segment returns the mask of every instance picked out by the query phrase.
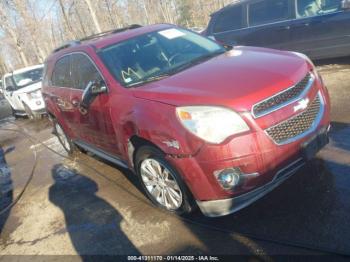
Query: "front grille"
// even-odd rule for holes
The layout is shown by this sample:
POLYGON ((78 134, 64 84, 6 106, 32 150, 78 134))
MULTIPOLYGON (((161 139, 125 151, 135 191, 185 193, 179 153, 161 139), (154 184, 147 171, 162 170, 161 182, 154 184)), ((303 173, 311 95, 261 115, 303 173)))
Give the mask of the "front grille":
POLYGON ((292 139, 306 132, 311 129, 316 120, 319 113, 321 109, 321 100, 320 95, 317 95, 315 99, 305 111, 298 115, 285 121, 270 128, 266 129, 267 134, 278 144, 283 144, 287 143, 292 139))
POLYGON ((252 109, 253 114, 255 117, 259 117, 267 114, 291 102, 300 97, 303 92, 311 85, 308 84, 312 81, 312 76, 309 72, 299 83, 292 87, 288 89, 261 102, 253 106, 253 111, 252 109))

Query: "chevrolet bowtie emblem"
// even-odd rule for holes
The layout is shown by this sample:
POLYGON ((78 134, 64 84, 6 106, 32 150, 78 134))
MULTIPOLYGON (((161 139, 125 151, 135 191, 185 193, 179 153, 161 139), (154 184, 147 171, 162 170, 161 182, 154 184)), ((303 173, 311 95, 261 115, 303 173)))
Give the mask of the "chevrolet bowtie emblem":
POLYGON ((308 105, 310 100, 307 98, 300 100, 296 106, 294 106, 294 112, 295 112, 306 109, 308 105))

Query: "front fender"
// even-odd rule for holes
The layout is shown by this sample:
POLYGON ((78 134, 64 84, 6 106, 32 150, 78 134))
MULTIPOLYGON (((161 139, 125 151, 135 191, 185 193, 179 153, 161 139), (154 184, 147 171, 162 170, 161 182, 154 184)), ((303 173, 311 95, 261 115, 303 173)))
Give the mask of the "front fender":
POLYGON ((175 109, 177 109, 173 106, 161 103, 137 98, 131 112, 124 117, 120 123, 122 122, 121 131, 121 136, 123 137, 124 151, 127 155, 127 144, 131 137, 137 136, 150 142, 155 145, 168 155, 181 156, 190 156, 196 154, 202 146, 204 142, 201 140, 195 137, 187 131, 185 129, 177 119, 175 109))

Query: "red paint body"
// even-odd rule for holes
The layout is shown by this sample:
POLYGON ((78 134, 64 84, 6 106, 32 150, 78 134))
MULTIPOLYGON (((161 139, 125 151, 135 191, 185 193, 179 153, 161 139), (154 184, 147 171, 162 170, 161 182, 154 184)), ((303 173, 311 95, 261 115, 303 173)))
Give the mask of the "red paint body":
MULTIPOLYGON (((170 25, 157 25, 132 30, 84 43, 75 47, 65 49, 51 55, 47 61, 47 76, 51 76, 56 61, 66 54, 73 52, 84 52, 93 60, 105 79, 109 92, 98 96, 90 106, 88 114, 84 115, 71 104, 73 100, 81 100, 82 90, 52 87, 44 83, 43 92, 48 112, 57 119, 71 139, 79 139, 118 157, 128 163, 131 169, 132 164, 128 154, 128 142, 131 137, 137 136, 151 142, 167 154, 167 158, 182 176, 195 198, 200 201, 229 198, 250 191, 271 181, 278 170, 299 157, 301 144, 310 138, 313 134, 291 143, 280 146, 275 144, 263 130, 295 115, 294 108, 297 102, 255 120, 251 113, 253 105, 299 82, 313 67, 308 61, 290 52, 248 47, 235 47, 233 50, 170 77, 135 88, 126 89, 117 82, 96 54, 98 49, 144 33, 171 27, 170 25), (214 105, 230 108, 241 115, 250 128, 249 132, 231 137, 218 145, 210 144, 189 133, 181 124, 175 115, 176 106, 188 106, 190 105, 214 105), (248 179, 238 190, 224 191, 212 173, 230 167, 238 167, 245 173, 259 173, 259 175, 248 179), (168 147, 163 141, 174 140, 179 142, 180 148, 168 147)), ((322 128, 328 128, 330 121, 330 103, 327 90, 316 73, 316 80, 306 96, 312 101, 319 90, 325 103, 324 114, 315 133, 322 128)))

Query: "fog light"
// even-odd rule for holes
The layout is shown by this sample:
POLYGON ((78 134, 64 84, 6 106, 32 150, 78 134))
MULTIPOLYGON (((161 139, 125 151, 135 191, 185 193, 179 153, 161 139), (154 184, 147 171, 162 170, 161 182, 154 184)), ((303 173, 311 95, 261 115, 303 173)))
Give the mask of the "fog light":
POLYGON ((239 169, 227 169, 219 171, 218 171, 214 173, 218 181, 223 188, 227 190, 231 189, 238 185, 240 182, 241 177, 241 173, 239 169))
POLYGON ((37 105, 41 105, 41 101, 36 101, 36 103, 37 105))

